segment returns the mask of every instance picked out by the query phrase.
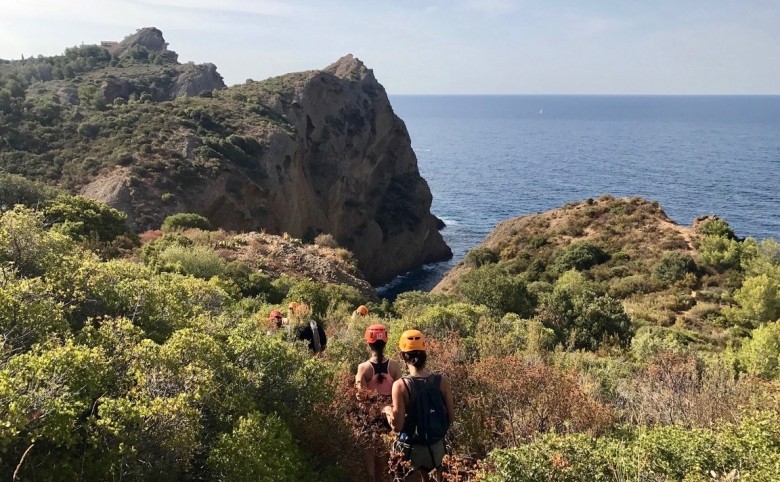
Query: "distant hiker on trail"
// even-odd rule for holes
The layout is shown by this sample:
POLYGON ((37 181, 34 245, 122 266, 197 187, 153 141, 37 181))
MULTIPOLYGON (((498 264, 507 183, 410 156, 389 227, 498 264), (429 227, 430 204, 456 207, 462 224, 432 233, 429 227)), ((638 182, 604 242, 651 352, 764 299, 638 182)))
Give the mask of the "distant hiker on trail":
POLYGON ((392 406, 386 406, 383 410, 390 425, 399 435, 394 445, 394 451, 401 454, 402 458, 409 461, 415 470, 404 479, 430 481, 430 471, 436 469, 436 480, 440 480, 442 460, 445 454, 444 437, 455 417, 453 400, 450 381, 438 374, 432 374, 425 369, 427 358, 424 335, 418 330, 407 330, 400 336, 399 347, 401 358, 406 364, 410 374, 394 382, 392 389, 392 406))
MULTIPOLYGON (((393 382, 402 376, 400 364, 396 361, 387 359, 384 355, 384 351, 387 341, 387 330, 382 324, 372 324, 364 331, 364 338, 372 354, 368 360, 358 365, 357 373, 355 377, 355 386, 360 390, 366 390, 376 392, 389 402, 391 394, 393 382)), ((368 481, 373 482, 380 479, 382 473, 386 472, 387 464, 387 452, 382 453, 371 447, 366 447, 364 452, 368 481)), ((382 425, 386 434, 387 428, 384 424, 384 418, 381 414, 377 421, 382 425)), ((358 393, 359 400, 362 393, 358 393)))
POLYGON ((369 312, 368 308, 364 305, 360 305, 353 313, 352 315, 352 319, 356 319, 368 316, 369 312))
POLYGON ((292 319, 296 317, 295 311, 298 306, 298 302, 292 301, 288 306, 288 319, 292 319))
POLYGON ((308 305, 302 304, 296 304, 294 311, 296 317, 303 322, 296 328, 296 338, 299 340, 309 341, 308 346, 311 351, 316 354, 323 352, 326 348, 327 338, 323 327, 321 323, 310 318, 311 310, 308 305))
POLYGON ((267 336, 272 336, 284 327, 287 335, 289 336, 291 332, 291 327, 289 319, 283 317, 281 311, 277 310, 272 310, 270 313, 268 318, 269 322, 269 328, 266 332, 267 336))

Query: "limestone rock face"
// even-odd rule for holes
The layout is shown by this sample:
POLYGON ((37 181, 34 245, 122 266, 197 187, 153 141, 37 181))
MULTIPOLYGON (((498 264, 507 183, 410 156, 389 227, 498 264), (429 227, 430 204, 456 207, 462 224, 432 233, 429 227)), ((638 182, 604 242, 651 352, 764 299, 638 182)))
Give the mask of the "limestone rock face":
POLYGON ((224 89, 225 85, 221 76, 218 72, 214 64, 208 63, 197 65, 182 65, 179 69, 180 73, 168 93, 168 98, 171 99, 185 95, 194 96, 206 91, 211 91, 215 89, 224 89))
POLYGON ((121 41, 116 48, 115 53, 120 55, 135 46, 140 46, 145 48, 149 51, 159 53, 167 50, 168 43, 164 40, 162 32, 158 29, 153 27, 140 28, 135 34, 130 35, 121 41))
MULTIPOLYGON (((244 162, 217 161, 220 167, 182 184, 161 173, 145 182, 122 181, 123 175, 104 173, 112 182, 96 180, 81 192, 110 204, 122 200, 123 211, 131 203, 129 218, 137 229, 157 228, 166 215, 178 212, 194 212, 208 217, 215 226, 238 231, 264 231, 271 234, 285 233, 309 241, 323 232, 332 235, 340 245, 352 251, 365 278, 375 285, 427 263, 447 259, 453 255, 439 233, 440 222, 430 211, 432 198, 428 185, 420 175, 406 126, 394 113, 384 89, 376 80, 371 70, 349 54, 322 70, 287 75, 284 86, 269 94, 266 90, 251 91, 251 85, 231 87, 212 100, 218 106, 241 99, 234 110, 224 109, 226 117, 262 107, 264 122, 257 124, 243 116, 240 139, 258 143, 244 162), (161 194, 172 193, 161 203, 161 194), (260 102, 254 96, 266 95, 260 102)), ((199 162, 207 141, 195 131, 183 131, 169 139, 168 149, 181 154, 182 163, 199 162)), ((207 80, 194 82, 190 94, 203 88, 217 71, 207 66, 199 70, 207 80)), ((133 155, 143 159, 142 152, 133 155)))
POLYGON ((272 109, 290 121, 298 134, 294 139, 280 139, 286 153, 273 168, 276 173, 269 201, 272 212, 287 212, 281 219, 275 220, 279 229, 302 235, 324 232, 330 233, 343 245, 355 253, 364 274, 372 282, 381 282, 425 263, 450 258, 451 253, 438 232, 437 219, 430 213, 431 193, 425 180, 419 175, 416 158, 405 125, 393 112, 384 89, 376 80, 372 71, 351 55, 347 55, 323 70, 312 74, 290 98, 280 98, 272 109), (289 158, 289 165, 283 160, 289 158))

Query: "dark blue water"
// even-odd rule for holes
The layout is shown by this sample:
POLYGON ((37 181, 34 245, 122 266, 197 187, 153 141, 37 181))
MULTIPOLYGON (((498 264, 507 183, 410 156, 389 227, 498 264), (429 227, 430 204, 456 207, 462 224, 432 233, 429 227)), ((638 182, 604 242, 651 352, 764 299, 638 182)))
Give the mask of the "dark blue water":
POLYGON ((668 215, 679 224, 690 225, 696 216, 713 213, 726 219, 739 236, 780 238, 780 96, 391 96, 394 111, 406 122, 418 160, 420 173, 429 183, 433 196, 432 212, 448 224, 441 234, 454 252, 453 261, 431 265, 401 277, 379 290, 381 296, 394 297, 397 293, 413 289, 428 290, 470 249, 478 245, 500 220, 560 207, 570 201, 578 201, 608 193, 618 197, 638 195, 659 202, 668 215))

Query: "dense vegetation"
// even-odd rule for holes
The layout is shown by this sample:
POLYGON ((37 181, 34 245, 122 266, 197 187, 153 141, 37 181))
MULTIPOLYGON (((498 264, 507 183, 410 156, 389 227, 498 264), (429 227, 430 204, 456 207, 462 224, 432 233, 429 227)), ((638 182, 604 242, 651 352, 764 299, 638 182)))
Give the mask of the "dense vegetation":
MULTIPOLYGON (((449 434, 451 475, 499 481, 675 480, 694 481, 728 480, 771 481, 780 473, 780 385, 780 268, 777 242, 738 240, 722 220, 710 220, 701 227, 696 250, 659 249, 656 262, 635 263, 638 256, 615 255, 615 246, 596 240, 560 243, 550 235, 513 248, 548 252, 519 262, 502 254, 474 251, 465 262, 473 267, 450 294, 404 293, 393 303, 373 304, 369 320, 353 320, 349 313, 366 299, 354 288, 285 276, 273 278, 233 255, 243 237, 191 228, 199 218, 179 215, 168 222, 166 231, 138 236, 121 229, 122 213, 6 174, 0 184, 0 438, 0 472, 5 479, 46 480, 363 480, 361 448, 370 436, 380 450, 388 439, 366 429, 349 380, 366 353, 361 333, 368 322, 386 323, 394 340, 407 327, 419 328, 430 338, 431 366, 452 379, 459 418, 449 434), (329 334, 328 350, 320 357, 311 357, 304 347, 266 325, 267 313, 294 300, 308 303, 329 334), (674 308, 663 302, 637 310, 625 309, 649 296, 675 298, 674 308), (681 301, 675 293, 695 289, 699 293, 681 301), (704 303, 706 315, 694 311, 704 303)), ((601 200, 613 206, 629 201, 601 200)))
POLYGON ((134 221, 137 226, 159 227, 159 205, 171 202, 198 179, 216 177, 227 165, 259 178, 267 177, 265 170, 258 162, 271 132, 290 132, 291 126, 268 107, 272 96, 284 96, 301 74, 293 74, 225 89, 205 90, 198 95, 179 95, 177 89, 188 82, 199 85, 198 76, 214 66, 178 63, 173 51, 153 52, 138 44, 118 54, 94 45, 68 48, 63 55, 0 62, 0 171, 47 182, 73 192, 118 167, 128 171, 127 183, 131 188, 148 187, 153 196, 144 199, 140 188, 132 201, 141 215, 134 221))

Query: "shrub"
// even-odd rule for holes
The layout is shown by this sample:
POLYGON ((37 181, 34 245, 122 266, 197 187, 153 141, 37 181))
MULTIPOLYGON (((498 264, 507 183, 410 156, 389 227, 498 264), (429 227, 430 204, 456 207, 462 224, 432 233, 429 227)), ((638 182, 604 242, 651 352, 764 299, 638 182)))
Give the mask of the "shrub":
POLYGON ((337 248, 340 246, 336 240, 331 234, 327 233, 323 233, 318 235, 314 239, 314 244, 318 246, 332 248, 337 248))
POLYGON ((661 281, 644 274, 638 274, 618 279, 610 283, 608 290, 610 295, 620 299, 627 298, 636 294, 645 294, 655 292, 660 290, 664 287, 661 281))
POLYGON ((198 214, 190 213, 179 213, 167 217, 163 222, 162 227, 164 231, 192 229, 212 230, 211 223, 204 217, 198 214))
POLYGON ((675 481, 698 482, 737 480, 746 482, 761 482, 775 480, 780 466, 780 456, 778 452, 777 413, 761 412, 736 424, 725 424, 714 429, 700 429, 692 430, 681 427, 638 428, 623 430, 621 438, 603 437, 595 439, 583 434, 568 435, 550 434, 530 444, 492 452, 488 458, 489 464, 494 469, 487 474, 487 482, 589 482, 599 480, 675 481), (732 472, 737 467, 740 474, 736 480, 723 475, 732 472))
POLYGON ((489 311, 483 306, 462 303, 455 303, 447 306, 435 305, 431 306, 410 318, 404 318, 401 323, 394 323, 388 336, 390 340, 397 340, 404 329, 418 329, 424 333, 426 337, 442 339, 454 332, 463 337, 472 336, 480 319, 487 317, 489 311))
POLYGON ((15 270, 22 276, 36 276, 41 274, 49 267, 56 264, 60 258, 73 249, 73 242, 62 234, 47 232, 44 228, 44 222, 42 214, 17 204, 15 208, 0 215, 0 263, 10 262, 15 270))
POLYGON ((500 314, 511 312, 526 317, 531 315, 536 302, 529 293, 521 277, 508 275, 496 265, 488 265, 471 271, 463 276, 458 284, 457 288, 461 294, 472 303, 486 306, 492 311, 500 314))
POLYGON ((474 268, 478 268, 485 265, 497 263, 499 260, 499 255, 489 248, 483 247, 478 248, 474 248, 469 251, 465 257, 466 264, 474 268))
POLYGON ((658 353, 665 352, 679 354, 687 353, 687 345, 698 340, 694 333, 657 326, 645 326, 637 330, 636 334, 631 341, 631 349, 636 359, 643 362, 651 361, 658 353))
POLYGON ((55 226, 58 231, 77 241, 84 241, 94 237, 100 242, 109 242, 121 235, 128 233, 126 222, 126 214, 99 202, 80 196, 59 196, 44 209, 44 213, 47 223, 55 226))
POLYGON ((655 266, 652 272, 652 276, 666 283, 671 283, 683 279, 687 273, 692 273, 696 271, 696 262, 687 254, 679 252, 669 252, 664 254, 660 261, 655 266))
POLYGON ((740 268, 741 254, 741 245, 738 241, 722 236, 707 236, 702 239, 699 247, 701 260, 704 264, 712 266, 719 269, 727 269, 731 268, 736 269, 740 268))
POLYGON ((176 244, 172 244, 161 251, 158 256, 157 260, 163 271, 179 272, 207 280, 214 276, 218 276, 225 271, 227 264, 224 259, 210 248, 205 246, 198 246, 186 247, 176 244))
POLYGON ((491 440, 485 444, 490 448, 514 446, 527 442, 546 432, 569 433, 584 431, 598 433, 605 429, 612 415, 607 407, 587 397, 581 389, 577 375, 538 363, 527 363, 515 357, 481 359, 468 369, 469 377, 473 380, 474 388, 465 403, 472 415, 482 419, 482 429, 491 440))
POLYGON ((734 240, 736 237, 734 232, 725 220, 718 218, 710 219, 703 223, 699 228, 699 232, 705 236, 711 236, 722 237, 734 240))
POLYGON ((558 279, 552 293, 545 297, 538 311, 539 319, 548 327, 555 331, 559 342, 569 344, 574 348, 596 349, 602 342, 611 337, 616 337, 621 343, 626 343, 633 334, 631 321, 618 300, 607 295, 599 296, 578 271, 569 271, 558 279))
POLYGON ((0 173, 0 213, 10 209, 19 204, 29 207, 35 208, 56 197, 60 192, 56 189, 45 185, 41 183, 29 180, 23 177, 11 174, 0 173))
POLYGON ((737 354, 738 365, 741 369, 752 375, 773 379, 777 377, 780 372, 780 319, 777 322, 769 323, 753 330, 750 338, 744 341, 737 354))
POLYGON ((231 433, 222 434, 209 455, 209 463, 218 479, 227 482, 241 482, 249 480, 261 482, 296 482, 304 478, 305 459, 285 424, 276 416, 254 412, 241 417, 231 433))
POLYGON ((721 420, 733 421, 738 419, 741 407, 749 396, 750 383, 737 380, 733 368, 717 359, 708 365, 700 361, 693 355, 679 355, 667 352, 661 352, 639 373, 621 389, 622 405, 630 422, 637 424, 678 424, 688 427, 709 427, 721 420))
POLYGON ((598 246, 588 242, 577 242, 570 245, 560 251, 551 266, 552 272, 558 275, 572 269, 582 271, 594 266, 608 261, 610 257, 607 253, 598 246))
POLYGON ((750 326, 757 326, 765 322, 777 320, 780 316, 780 279, 775 279, 766 274, 751 276, 744 279, 742 286, 734 294, 734 301, 738 304, 738 308, 730 308, 725 311, 727 317, 743 325, 750 326))

